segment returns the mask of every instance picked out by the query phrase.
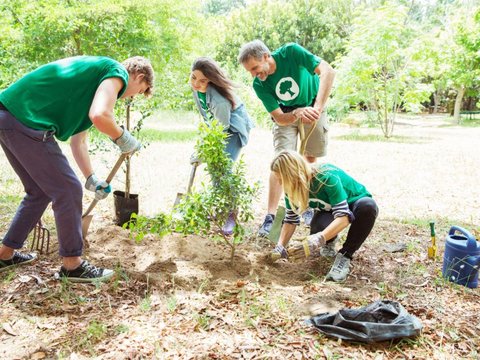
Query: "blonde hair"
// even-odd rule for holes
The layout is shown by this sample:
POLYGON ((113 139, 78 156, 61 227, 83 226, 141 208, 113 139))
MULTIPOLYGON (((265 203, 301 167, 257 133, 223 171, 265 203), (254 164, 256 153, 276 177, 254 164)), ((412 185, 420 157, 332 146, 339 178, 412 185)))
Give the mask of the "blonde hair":
POLYGON ((137 74, 144 74, 144 81, 147 83, 148 87, 144 93, 145 97, 150 97, 152 94, 154 86, 154 71, 152 66, 149 60, 143 57, 139 56, 135 56, 129 58, 122 62, 122 64, 126 69, 130 75, 137 74))
POLYGON ((293 211, 299 214, 306 210, 308 207, 310 188, 310 182, 312 178, 318 171, 308 163, 297 151, 286 150, 279 153, 273 160, 271 164, 271 170, 280 176, 284 190, 290 202, 293 211))

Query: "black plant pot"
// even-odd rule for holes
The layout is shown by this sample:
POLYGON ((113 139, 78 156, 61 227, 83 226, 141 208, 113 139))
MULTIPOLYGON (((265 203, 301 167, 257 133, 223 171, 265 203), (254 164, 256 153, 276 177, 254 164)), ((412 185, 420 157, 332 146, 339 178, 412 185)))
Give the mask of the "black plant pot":
POLYGON ((134 213, 138 214, 139 208, 138 198, 138 194, 129 194, 128 198, 125 197, 125 192, 116 190, 113 194, 114 198, 114 203, 116 219, 115 220, 116 225, 122 226, 130 220, 132 214, 134 213))

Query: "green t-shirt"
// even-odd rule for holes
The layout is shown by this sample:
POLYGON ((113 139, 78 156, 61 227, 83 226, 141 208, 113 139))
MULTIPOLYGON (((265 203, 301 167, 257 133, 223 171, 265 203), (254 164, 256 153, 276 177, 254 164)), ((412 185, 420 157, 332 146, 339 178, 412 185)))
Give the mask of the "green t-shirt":
POLYGON ((200 103, 203 109, 207 115, 209 121, 211 121, 215 118, 214 117, 212 113, 207 104, 206 95, 207 94, 199 91, 197 93, 199 100, 200 103))
MULTIPOLYGON (((313 209, 317 209, 325 211, 332 211, 333 206, 345 201, 350 204, 364 197, 372 197, 365 187, 339 168, 331 164, 321 164, 318 168, 319 171, 310 183, 310 188, 309 207, 313 209)), ((286 196, 286 208, 291 210, 291 206, 286 196)))
POLYGON ((255 78, 253 82, 253 88, 269 113, 279 108, 279 103, 288 106, 310 106, 318 93, 319 85, 319 77, 314 71, 321 61, 319 57, 314 55, 301 46, 295 43, 289 43, 272 52, 272 56, 276 63, 276 70, 263 81, 255 78))
POLYGON ((0 100, 12 115, 26 126, 36 130, 54 130, 57 138, 63 141, 74 135, 91 127, 92 123, 88 115, 96 90, 102 81, 108 78, 117 77, 123 81, 124 86, 117 96, 119 97, 125 92, 128 82, 128 73, 124 66, 115 60, 106 57, 88 56, 79 56, 60 60, 44 65, 29 73, 0 93, 0 100))

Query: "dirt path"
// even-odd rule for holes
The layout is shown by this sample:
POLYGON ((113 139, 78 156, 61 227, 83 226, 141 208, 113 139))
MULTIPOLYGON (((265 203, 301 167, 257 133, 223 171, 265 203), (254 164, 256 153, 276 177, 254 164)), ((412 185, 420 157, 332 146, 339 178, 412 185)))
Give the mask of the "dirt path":
MULTIPOLYGON (((380 207, 380 216, 386 218, 411 219, 425 217, 440 217, 458 221, 480 224, 480 189, 477 185, 480 173, 480 128, 444 127, 441 121, 427 118, 422 121, 413 121, 403 120, 401 124, 396 124, 395 135, 407 137, 407 142, 372 142, 339 140, 335 137, 354 132, 361 134, 380 134, 377 129, 356 129, 336 124, 332 124, 328 155, 320 161, 331 162, 346 170, 365 185, 372 192, 380 207)), ((190 171, 189 158, 194 142, 185 143, 153 144, 132 160, 133 175, 133 191, 140 194, 140 208, 145 215, 152 215, 159 211, 170 211, 177 192, 185 191, 190 171)), ((260 219, 266 210, 267 188, 270 161, 273 156, 272 139, 270 131, 256 128, 252 132, 250 142, 243 152, 248 176, 251 181, 260 181, 262 186, 258 200, 254 205, 260 219)), ((196 180, 197 186, 203 180, 207 180, 201 167, 196 180)), ((122 189, 120 174, 114 183, 114 188, 122 189)))

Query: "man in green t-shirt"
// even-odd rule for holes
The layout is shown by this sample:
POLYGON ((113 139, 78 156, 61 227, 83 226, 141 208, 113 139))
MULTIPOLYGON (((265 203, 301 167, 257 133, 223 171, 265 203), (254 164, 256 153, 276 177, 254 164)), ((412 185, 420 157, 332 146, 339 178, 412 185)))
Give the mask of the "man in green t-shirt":
MULTIPOLYGON (((297 150, 297 140, 299 133, 299 122, 304 123, 305 133, 309 132, 312 126, 315 126, 307 142, 304 155, 308 162, 314 163, 317 157, 326 155, 326 148, 328 141, 328 126, 325 111, 325 106, 332 88, 335 72, 328 62, 311 53, 296 43, 288 43, 271 53, 264 43, 258 39, 244 45, 240 50, 238 60, 254 78, 253 87, 257 95, 262 102, 274 121, 273 135, 275 155, 284 150, 297 150)), ((258 232, 259 236, 268 236, 273 222, 277 206, 283 189, 274 174, 270 172, 268 203, 268 212, 263 223, 258 232)))
POLYGON ((107 57, 89 56, 80 56, 59 60, 42 66, 27 74, 0 93, 0 144, 7 158, 23 184, 26 193, 0 246, 0 273, 14 266, 30 263, 36 259, 36 254, 22 253, 15 250, 22 248, 30 232, 41 217, 47 206, 51 201, 56 223, 60 255, 64 263, 58 275, 71 281, 88 282, 109 279, 113 274, 112 270, 96 267, 81 258, 83 248, 82 227, 82 185, 54 138, 64 141, 70 139, 70 145, 75 161, 86 179, 85 188, 94 192, 97 200, 105 199, 110 191, 110 184, 95 177, 88 152, 87 133, 92 125, 113 140, 123 154, 131 154, 140 149, 141 145, 127 130, 116 124, 114 117, 114 105, 118 99, 132 97, 138 94, 151 95, 154 79, 153 68, 147 59, 140 57, 132 57, 121 63, 107 57))

